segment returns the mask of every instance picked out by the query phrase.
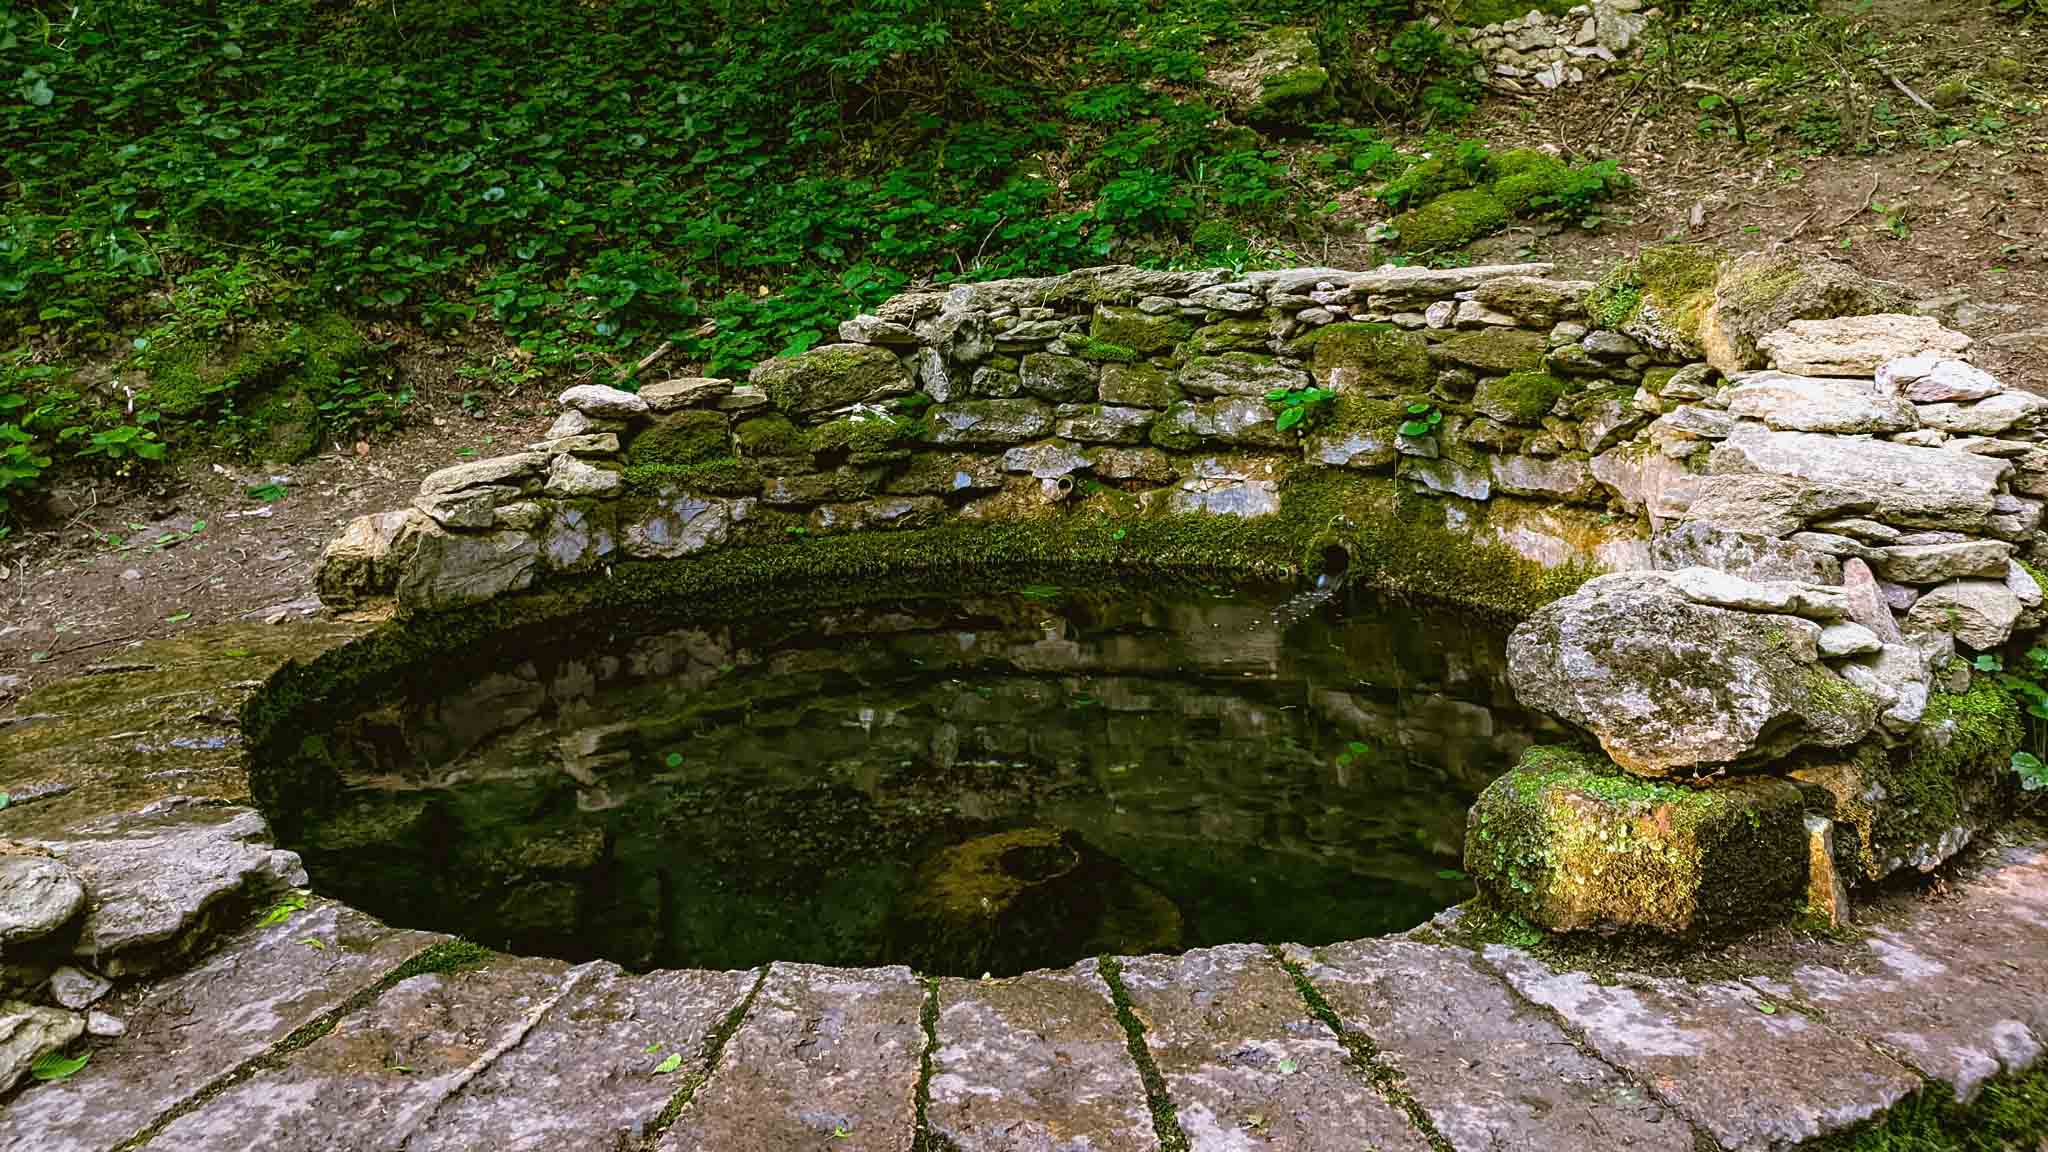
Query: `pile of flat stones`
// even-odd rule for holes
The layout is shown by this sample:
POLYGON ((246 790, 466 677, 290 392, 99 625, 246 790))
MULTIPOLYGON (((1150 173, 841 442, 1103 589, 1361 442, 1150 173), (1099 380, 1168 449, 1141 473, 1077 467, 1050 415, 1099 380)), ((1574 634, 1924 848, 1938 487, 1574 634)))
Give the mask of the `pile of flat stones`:
POLYGON ((1536 9, 1523 16, 1461 32, 1467 47, 1482 59, 1472 72, 1476 80, 1507 91, 1554 90, 1566 84, 1577 83, 1640 51, 1642 38, 1649 21, 1663 15, 1659 7, 1642 11, 1642 0, 1598 0, 1594 4, 1574 6, 1562 17, 1551 17, 1536 9))
POLYGON ((136 812, 91 822, 56 840, 0 841, 0 1092, 5 1092, 35 1068, 37 1062, 83 1036, 116 1037, 126 1029, 123 1020, 97 1008, 120 983, 175 967, 207 945, 213 933, 238 926, 253 907, 307 883, 296 854, 270 847, 267 823, 253 810, 171 797, 136 812))

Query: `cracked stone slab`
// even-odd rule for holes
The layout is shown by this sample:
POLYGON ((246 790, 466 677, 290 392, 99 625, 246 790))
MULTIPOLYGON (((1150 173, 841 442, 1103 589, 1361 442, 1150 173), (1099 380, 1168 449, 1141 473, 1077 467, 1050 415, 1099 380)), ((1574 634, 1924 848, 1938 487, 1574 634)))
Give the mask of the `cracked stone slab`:
POLYGON ((1158 1147, 1145 1089, 1107 987, 1092 959, 1061 971, 1036 972, 1005 980, 941 979, 926 1122, 961 1152, 1006 1152, 1013 1149, 1087 1149, 1091 1152, 1144 1152, 1158 1147))
POLYGON ((1399 939, 1373 939, 1315 949, 1303 972, 1347 1024, 1372 1038, 1381 1059, 1401 1074, 1400 1084, 1458 1152, 1484 1152, 1497 1148, 1544 1150, 1625 1149, 1690 1152, 1696 1139, 1690 1126, 1612 1068, 1583 1052, 1542 1012, 1522 1003, 1467 950, 1399 939))
POLYGON ((1796 999, 1817 1009, 1830 1023, 1878 1045, 1927 1076, 1951 1087, 1958 1103, 1970 1103, 1988 1078, 2023 1072, 2041 1060, 2048 1045, 2048 879, 2048 854, 2038 846, 1994 849, 1941 897, 1911 896, 1896 924, 1874 927, 1855 945, 1787 944, 1749 958, 1779 975, 1749 977, 1749 982, 1773 996, 1796 999))
POLYGON ((406 1152, 472 1152, 477 1149, 546 1149, 550 1152, 611 1152, 636 1141, 690 1076, 702 1071, 704 1042, 753 987, 757 972, 661 971, 635 977, 610 964, 599 963, 520 1041, 433 1113, 405 1147, 406 1152), (655 1073, 670 1054, 681 1054, 683 1063, 669 1073, 655 1073))
POLYGON ((658 1145, 665 1152, 751 1152, 756 1149, 828 1149, 832 1152, 908 1152, 914 1132, 914 1096, 925 1039, 920 1019, 926 990, 908 968, 844 969, 774 963, 745 1020, 727 1042, 717 1067, 658 1145))
POLYGON ((106 976, 117 977, 146 973, 182 956, 205 934, 211 918, 307 882, 297 854, 272 847, 267 822, 255 810, 172 797, 149 805, 136 812, 103 818, 76 828, 61 839, 31 842, 61 858, 83 881, 89 898, 76 952, 106 976))
POLYGON ((571 970, 560 961, 496 957, 478 969, 412 976, 393 985, 369 1005, 339 1021, 331 1031, 287 1056, 281 1066, 259 1071, 169 1124, 146 1146, 154 1152, 390 1152, 397 1149, 449 1098, 523 1037, 593 966, 571 970))
POLYGON ((342 905, 318 899, 278 924, 257 927, 225 942, 197 968, 157 983, 127 990, 100 1005, 127 1023, 123 1037, 95 1048, 91 1063, 67 1081, 36 1086, 16 1097, 0 1114, 0 1152, 107 1152, 245 1061, 257 1057, 301 1027, 374 984, 417 952, 446 937, 390 928, 342 905))
POLYGON ((1728 1150, 1756 1152, 1815 1139, 1875 1118, 1922 1086, 1918 1076, 1856 1040, 1771 1001, 1746 984, 1723 981, 1695 983, 1625 973, 1606 985, 1584 973, 1555 971, 1519 949, 1491 945, 1483 957, 1527 999, 1553 1010, 1605 1060, 1628 1071, 1728 1150))
POLYGON ((1327 1026, 1309 1012, 1292 978, 1261 946, 1233 945, 1192 951, 1179 956, 1149 956, 1122 960, 1122 981, 1134 1012, 1147 1028, 1146 1041, 1193 1152, 1248 1152, 1268 1148, 1314 1150, 1370 1147, 1386 1152, 1427 1152, 1430 1146, 1403 1113, 1374 1089, 1327 1026))

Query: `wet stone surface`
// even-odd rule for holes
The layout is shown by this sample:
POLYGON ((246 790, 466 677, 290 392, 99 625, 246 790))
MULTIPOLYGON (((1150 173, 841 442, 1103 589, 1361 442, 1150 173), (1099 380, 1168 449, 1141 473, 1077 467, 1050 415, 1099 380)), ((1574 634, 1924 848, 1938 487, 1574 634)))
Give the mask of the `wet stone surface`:
POLYGON ((335 1009, 440 938, 431 934, 391 929, 339 904, 318 900, 285 921, 233 936, 195 968, 150 986, 132 988, 97 1006, 126 1022, 126 1033, 117 1042, 96 1050, 90 1063, 72 1078, 20 1094, 0 1112, 0 1152, 100 1152, 120 1144, 246 1061, 259 1057, 300 1027, 335 1009))
POLYGON ((1123 960, 1122 981, 1193 1152, 1246 1152, 1258 1148, 1311 1149, 1370 1147, 1387 1152, 1426 1152, 1430 1145, 1401 1112, 1378 1093, 1325 1024, 1311 1015, 1291 976, 1259 945, 1237 945, 1193 951, 1177 957, 1151 956, 1123 960))
POLYGON ((363 1011, 342 1019, 331 1031, 283 1058, 282 1066, 259 1071, 170 1123, 147 1146, 164 1152, 311 1152, 316 1149, 387 1150, 400 1149, 449 1097, 523 1035, 588 972, 557 961, 495 957, 482 968, 452 973, 425 973, 399 981, 363 1011))
POLYGON ((1859 1042, 1770 999, 1747 985, 1729 981, 1693 983, 1674 979, 1624 975, 1605 985, 1586 973, 1553 971, 1526 953, 1498 945, 1485 949, 1485 962, 1504 976, 1520 995, 1555 1012, 1604 1060, 1630 1073, 1729 1150, 1767 1149, 1812 1140, 1873 1119, 1917 1089, 1921 1082, 1910 1071, 1859 1042))
POLYGON ((988 1152, 1024 1148, 1085 1148, 1095 1152, 1144 1152, 1158 1147, 1143 1087, 1107 987, 1091 960, 1065 970, 992 981, 940 980, 927 1120, 931 1130, 963 1152, 988 1152))
POLYGON ((659 972, 634 977, 609 964, 597 964, 520 1041, 438 1109, 405 1146, 408 1152, 469 1152, 480 1149, 546 1149, 550 1152, 610 1152, 643 1135, 689 1078, 703 1074, 705 1040, 743 999, 756 982, 757 972, 659 972), (673 1054, 683 1059, 672 1071, 658 1072, 673 1054))
POLYGON ((1518 1001, 1466 951, 1394 938, 1347 943, 1317 950, 1304 973, 1346 1024, 1370 1037, 1381 1060, 1400 1075, 1400 1084, 1454 1149, 1464 1152, 1516 1147, 1689 1150, 1694 1139, 1688 1126, 1607 1065, 1579 1050, 1542 1012, 1518 1001))
POLYGON ((664 1152, 828 1148, 835 1152, 908 1152, 914 1128, 914 1096, 925 1039, 921 1024, 925 987, 906 967, 854 970, 778 963, 771 968, 745 1020, 727 1041, 717 1066, 657 1146, 664 1152))

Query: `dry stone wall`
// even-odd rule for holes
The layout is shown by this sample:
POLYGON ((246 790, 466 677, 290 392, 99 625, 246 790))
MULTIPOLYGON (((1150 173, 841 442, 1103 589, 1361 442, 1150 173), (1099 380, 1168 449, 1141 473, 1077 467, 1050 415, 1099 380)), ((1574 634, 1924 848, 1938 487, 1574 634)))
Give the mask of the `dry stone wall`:
POLYGON ((550 437, 515 453, 430 474, 411 507, 356 520, 323 558, 320 594, 335 607, 387 596, 413 612, 458 606, 625 560, 669 560, 738 544, 802 545, 792 538, 1062 517, 1283 516, 1292 483, 1307 478, 1383 489, 1444 529, 1548 565, 1586 564, 1610 571, 1522 624, 1510 648, 1520 698, 1591 733, 1620 767, 1641 778, 1765 773, 1820 800, 1777 807, 1845 823, 1837 855, 1852 878, 1940 862, 1968 841, 2000 795, 2004 753, 1960 705, 1980 685, 1959 653, 1994 652, 2043 621, 2043 591, 2033 572, 2048 481, 2043 401, 1970 365, 1968 338, 1923 317, 1894 314, 1795 321, 1757 341, 1768 368, 1732 375, 1588 320, 1590 282, 1557 279, 1537 266, 1169 272, 1115 267, 906 293, 840 326, 839 341, 757 366, 747 381, 678 378, 629 392, 589 385, 568 389, 550 437), (1308 415, 1281 425, 1291 399, 1308 415))

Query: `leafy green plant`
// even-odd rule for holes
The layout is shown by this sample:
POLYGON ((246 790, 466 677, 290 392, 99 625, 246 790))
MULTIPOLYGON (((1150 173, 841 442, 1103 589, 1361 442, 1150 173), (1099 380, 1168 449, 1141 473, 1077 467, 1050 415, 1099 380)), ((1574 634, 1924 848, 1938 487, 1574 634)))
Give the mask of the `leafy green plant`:
POLYGON ((52 1051, 38 1058, 30 1067, 30 1074, 35 1080, 43 1082, 60 1082, 68 1079, 87 1066, 90 1060, 90 1052, 81 1053, 75 1056, 68 1057, 59 1052, 52 1051))
POLYGON ((1979 654, 1972 663, 1974 670, 1993 676, 1998 684, 2018 701, 2029 719, 2026 728, 2029 748, 2014 751, 2010 763, 2023 792, 2032 793, 2048 788, 2048 649, 2036 645, 2025 652, 2022 666, 2008 670, 1998 655, 1990 653, 1979 654))
POLYGON ((1404 409, 1407 418, 1398 427, 1397 431, 1402 437, 1417 438, 1432 434, 1442 422, 1444 415, 1440 409, 1426 402, 1411 402, 1404 409))
POLYGON ((1274 421, 1275 430, 1283 432, 1299 426, 1305 431, 1312 426, 1336 395, 1333 391, 1311 385, 1305 388, 1275 389, 1266 393, 1266 399, 1276 410, 1274 421))

